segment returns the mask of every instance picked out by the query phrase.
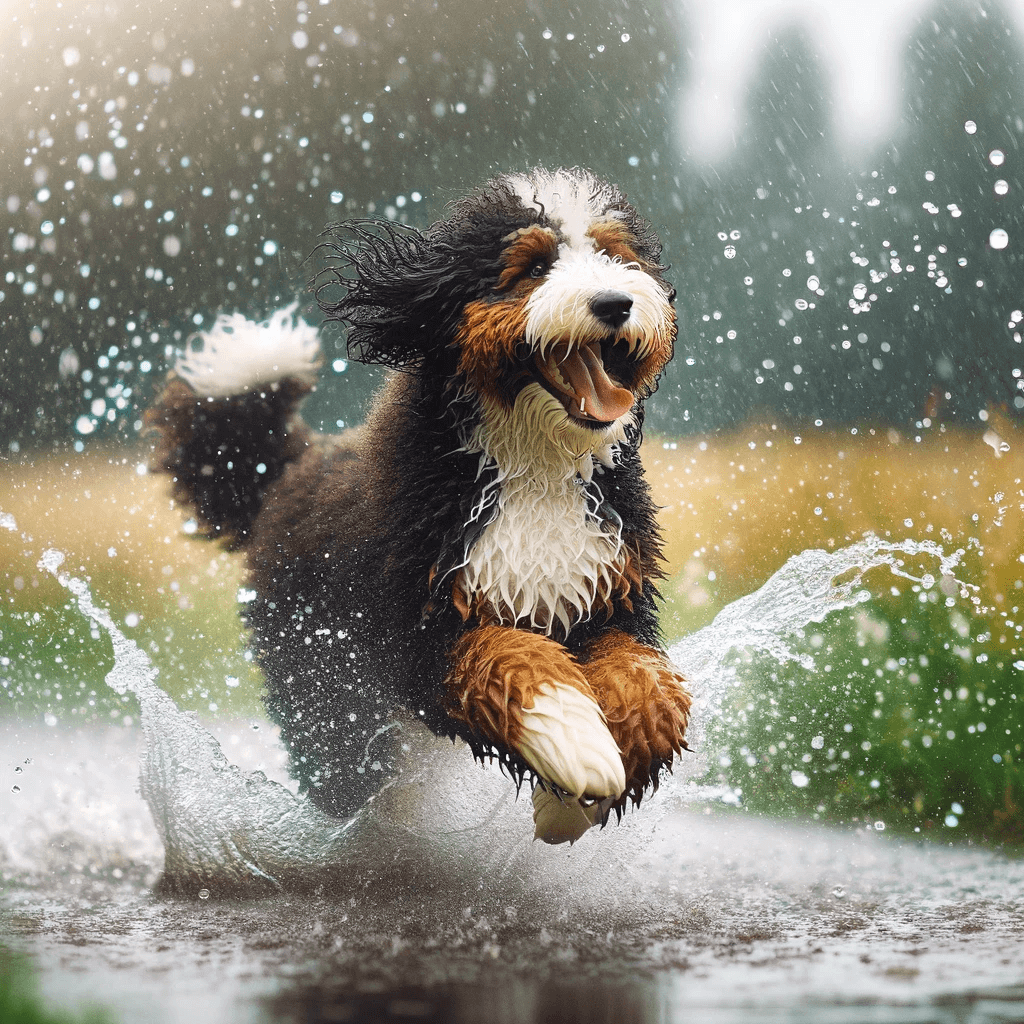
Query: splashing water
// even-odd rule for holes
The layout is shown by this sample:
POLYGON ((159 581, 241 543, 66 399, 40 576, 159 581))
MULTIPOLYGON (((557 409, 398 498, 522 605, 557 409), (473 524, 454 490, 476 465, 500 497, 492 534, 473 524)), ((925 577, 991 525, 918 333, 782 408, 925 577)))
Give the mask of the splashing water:
POLYGON ((731 653, 738 650, 765 651, 780 663, 795 662, 805 669, 815 670, 815 660, 807 653, 794 651, 787 640, 812 622, 822 622, 828 615, 871 600, 871 592, 862 588, 864 573, 886 565, 894 575, 919 583, 928 583, 928 576, 916 577, 905 570, 900 555, 935 558, 939 575, 953 578, 962 590, 978 588, 958 580, 953 576, 964 554, 964 548, 947 555, 934 541, 886 541, 869 534, 861 541, 831 553, 818 549, 806 550, 790 558, 760 589, 727 605, 708 626, 671 647, 669 654, 691 682, 695 703, 690 734, 691 746, 701 747, 706 723, 719 713, 724 695, 736 679, 736 669, 726 663, 731 653))
MULTIPOLYGON (((529 806, 495 767, 473 766, 465 750, 434 738, 414 722, 402 722, 405 762, 393 779, 352 820, 339 823, 259 772, 246 773, 230 763, 217 742, 191 714, 183 713, 156 683, 157 672, 144 652, 118 629, 108 612, 95 604, 86 583, 61 571, 64 555, 51 548, 38 563, 72 593, 81 612, 110 636, 116 662, 105 682, 119 694, 130 692, 139 700, 145 744, 140 766, 140 786, 165 848, 164 891, 218 895, 319 888, 338 894, 355 891, 388 893, 398 886, 460 902, 486 888, 492 896, 541 905, 555 891, 588 907, 636 913, 655 895, 645 865, 669 851, 673 840, 655 837, 659 822, 675 803, 703 795, 685 782, 702 773, 707 754, 690 760, 643 810, 568 851, 533 843, 529 806)), ((861 586, 865 572, 885 565, 896 575, 923 582, 905 570, 902 556, 935 558, 940 574, 952 577, 964 551, 948 555, 936 543, 909 540, 890 542, 871 537, 833 553, 810 549, 792 558, 757 591, 723 608, 712 624, 671 648, 672 659, 686 672, 696 699, 691 745, 697 747, 735 676, 728 657, 737 649, 757 649, 813 669, 813 659, 793 651, 787 640, 809 623, 871 599, 861 586)))
POLYGON ((85 582, 60 571, 65 555, 50 548, 38 563, 74 595, 80 611, 110 636, 116 661, 105 682, 120 695, 130 691, 139 701, 145 748, 140 759, 140 790, 149 807, 165 850, 165 885, 172 890, 196 891, 213 885, 218 892, 278 888, 284 878, 299 868, 332 863, 334 853, 350 823, 341 825, 321 815, 313 806, 257 772, 246 774, 230 764, 216 740, 200 725, 195 715, 182 712, 156 682, 158 672, 144 652, 118 629, 107 611, 96 606, 85 582))

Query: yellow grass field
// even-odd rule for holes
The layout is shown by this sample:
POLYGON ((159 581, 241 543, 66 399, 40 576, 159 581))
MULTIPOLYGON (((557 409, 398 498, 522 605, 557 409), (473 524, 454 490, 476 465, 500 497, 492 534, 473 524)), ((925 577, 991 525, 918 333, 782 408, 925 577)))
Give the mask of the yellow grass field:
MULTIPOLYGON (((668 603, 665 625, 669 638, 706 623, 723 604, 760 586, 789 556, 810 547, 834 548, 861 538, 867 530, 892 539, 931 538, 951 550, 974 538, 981 547, 965 559, 964 576, 980 586, 984 604, 1006 617, 1016 603, 1024 603, 1024 487, 1024 430, 994 418, 982 427, 903 432, 883 428, 848 431, 753 424, 705 438, 651 439, 645 447, 645 461, 662 515, 670 577, 662 587, 668 603)), ((214 672, 221 655, 232 666, 223 672, 251 673, 239 658, 243 637, 235 614, 237 590, 242 581, 240 558, 186 535, 180 513, 167 499, 165 479, 139 471, 144 452, 95 452, 59 459, 0 461, 0 512, 14 518, 17 529, 0 529, 0 635, 0 651, 20 633, 11 623, 66 603, 69 595, 36 564, 44 549, 55 546, 67 555, 66 569, 90 580, 95 598, 108 606, 127 630, 180 665, 201 654, 214 672)))

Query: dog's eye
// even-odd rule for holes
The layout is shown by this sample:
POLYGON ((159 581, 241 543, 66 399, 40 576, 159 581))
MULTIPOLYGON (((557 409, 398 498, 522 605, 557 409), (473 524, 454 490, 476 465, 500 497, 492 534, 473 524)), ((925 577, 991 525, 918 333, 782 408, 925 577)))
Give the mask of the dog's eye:
POLYGON ((548 270, 548 265, 546 260, 542 259, 537 259, 531 263, 527 271, 527 276, 533 279, 538 279, 544 277, 548 270))

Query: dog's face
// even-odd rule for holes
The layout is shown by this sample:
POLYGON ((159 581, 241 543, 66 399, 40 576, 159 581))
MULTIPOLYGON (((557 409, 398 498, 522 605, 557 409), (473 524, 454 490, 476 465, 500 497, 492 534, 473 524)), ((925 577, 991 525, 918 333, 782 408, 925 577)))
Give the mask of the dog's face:
POLYGON ((329 244, 345 270, 334 278, 348 293, 337 305, 320 302, 327 313, 350 324, 349 344, 366 359, 398 366, 416 363, 449 366, 463 396, 471 397, 492 429, 514 418, 516 432, 544 433, 572 452, 592 451, 621 435, 637 403, 653 392, 658 376, 672 355, 676 331, 672 288, 661 275, 659 239, 617 188, 578 168, 501 176, 452 206, 449 215, 422 235, 388 228, 383 235, 355 228, 356 242, 329 244))
POLYGON ((487 294, 466 303, 455 336, 461 374, 469 381, 491 419, 522 405, 533 408, 533 420, 577 449, 595 447, 631 413, 637 400, 649 394, 672 353, 676 330, 671 288, 660 276, 658 242, 617 190, 577 170, 504 177, 492 185, 497 212, 504 215, 509 230, 498 239, 497 272, 487 294))

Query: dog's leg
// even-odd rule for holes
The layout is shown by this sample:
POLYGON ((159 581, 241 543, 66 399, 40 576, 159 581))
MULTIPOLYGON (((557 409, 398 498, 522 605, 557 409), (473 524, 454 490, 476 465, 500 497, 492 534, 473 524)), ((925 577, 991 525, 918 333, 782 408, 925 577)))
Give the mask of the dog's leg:
POLYGON ((609 729, 622 754, 627 786, 618 803, 624 804, 628 796, 638 806, 647 788, 656 787, 661 766, 671 766, 674 757, 687 748, 684 738, 692 700, 683 678, 671 665, 665 655, 618 630, 610 629, 590 645, 582 657, 581 667, 604 715, 609 729))
POLYGON ((579 664, 560 644, 546 637, 521 630, 496 626, 483 626, 469 631, 456 643, 446 687, 449 713, 489 744, 518 754, 541 778, 571 797, 592 800, 620 797, 626 785, 622 759, 579 664))

